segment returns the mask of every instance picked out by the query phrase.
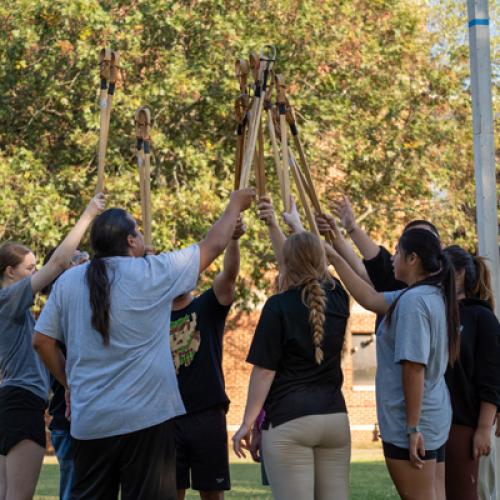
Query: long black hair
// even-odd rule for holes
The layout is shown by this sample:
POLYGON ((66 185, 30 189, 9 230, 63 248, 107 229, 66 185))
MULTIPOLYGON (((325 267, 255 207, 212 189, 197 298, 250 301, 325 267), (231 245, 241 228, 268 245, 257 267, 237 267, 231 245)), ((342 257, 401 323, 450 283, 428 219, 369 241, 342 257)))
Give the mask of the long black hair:
POLYGON ((495 307, 494 296, 491 283, 491 274, 487 266, 486 261, 483 257, 478 256, 474 256, 456 244, 446 248, 444 252, 449 258, 454 268, 458 272, 464 270, 464 293, 467 298, 478 298, 484 300, 489 303, 493 311, 495 307))
POLYGON ((90 242, 94 253, 86 272, 86 278, 89 289, 92 314, 91 321, 92 327, 102 335, 104 345, 109 345, 110 282, 105 257, 120 256, 125 256, 129 255, 128 235, 136 236, 136 230, 135 221, 124 209, 112 208, 105 211, 94 220, 90 234, 90 242))
POLYGON ((419 257, 424 271, 429 273, 427 277, 407 288, 389 308, 386 314, 386 318, 389 324, 398 301, 404 293, 413 288, 424 285, 433 285, 441 289, 445 302, 448 337, 449 360, 450 366, 458 359, 460 346, 459 337, 459 315, 456 295, 454 270, 450 260, 442 251, 439 239, 429 230, 418 228, 414 228, 404 232, 399 241, 399 251, 403 253, 405 257, 413 253, 419 257))

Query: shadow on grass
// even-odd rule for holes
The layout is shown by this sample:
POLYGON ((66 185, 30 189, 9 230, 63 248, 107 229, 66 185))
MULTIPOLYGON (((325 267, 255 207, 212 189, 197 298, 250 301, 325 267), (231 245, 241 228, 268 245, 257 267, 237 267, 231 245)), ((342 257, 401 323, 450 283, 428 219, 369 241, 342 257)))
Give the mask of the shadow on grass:
MULTIPOLYGON (((351 467, 351 500, 378 500, 397 499, 398 497, 388 475, 385 465, 382 461, 365 461, 361 462, 352 462, 351 467)), ((271 500, 272 498, 269 488, 261 485, 260 476, 260 467, 252 463, 231 463, 232 490, 224 496, 228 499, 247 499, 271 500)), ((58 489, 59 473, 57 465, 44 465, 42 471, 34 500, 58 500, 58 489)), ((190 500, 200 498, 195 492, 191 491, 185 497, 190 500)))

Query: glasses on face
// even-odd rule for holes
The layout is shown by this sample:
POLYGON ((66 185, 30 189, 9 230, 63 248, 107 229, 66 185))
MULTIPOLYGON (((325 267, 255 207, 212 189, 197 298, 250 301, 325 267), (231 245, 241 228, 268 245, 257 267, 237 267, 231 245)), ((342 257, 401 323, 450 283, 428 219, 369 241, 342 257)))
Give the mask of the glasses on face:
POLYGON ((84 251, 77 251, 79 252, 75 252, 75 253, 71 259, 71 265, 79 265, 84 263, 88 261, 89 260, 89 256, 88 252, 84 251))

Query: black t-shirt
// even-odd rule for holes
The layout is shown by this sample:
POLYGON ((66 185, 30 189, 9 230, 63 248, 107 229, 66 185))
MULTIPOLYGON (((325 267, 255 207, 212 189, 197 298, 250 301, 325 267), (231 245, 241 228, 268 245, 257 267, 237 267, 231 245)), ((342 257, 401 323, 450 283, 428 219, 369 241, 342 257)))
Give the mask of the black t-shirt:
POLYGON ((302 288, 294 288, 269 298, 264 306, 247 358, 248 363, 277 372, 264 405, 266 416, 263 428, 267 429, 270 423, 274 427, 296 418, 308 415, 346 412, 346 406, 341 390, 343 379, 341 368, 341 356, 349 310, 348 296, 338 281, 334 288, 330 285, 325 285, 327 299, 325 311, 324 338, 322 344, 324 359, 321 364, 316 364, 312 330, 309 321, 309 310, 302 301, 301 292, 302 288))
MULTIPOLYGON (((61 430, 69 432, 70 430, 70 423, 65 416, 66 409, 65 390, 63 386, 52 376, 50 377, 51 383, 51 390, 53 394, 49 404, 48 411, 52 418, 49 428, 51 430, 61 430)), ((66 349, 64 344, 58 341, 57 344, 66 358, 66 349)))
POLYGON ((188 414, 218 405, 228 408, 229 400, 225 392, 225 386, 222 367, 223 345, 223 338, 225 322, 230 306, 224 306, 219 303, 212 288, 197 297, 187 306, 180 310, 172 311, 170 327, 170 342, 174 363, 177 373, 180 393, 188 414))
POLYGON ((406 284, 396 279, 394 274, 394 270, 392 262, 392 256, 385 247, 380 246, 380 251, 374 258, 367 260, 363 260, 366 269, 370 279, 373 284, 375 289, 380 292, 400 290, 406 288, 406 284))
POLYGON ((450 393, 453 412, 453 423, 476 428, 477 426, 481 402, 485 401, 500 406, 500 324, 487 302, 475 299, 464 299, 459 302, 461 333, 460 357, 453 367, 448 369, 445 376, 450 393))
MULTIPOLYGON (((401 290, 408 286, 406 284, 396 279, 392 262, 392 255, 384 247, 380 246, 380 251, 374 258, 367 260, 363 260, 366 269, 369 277, 376 291, 380 292, 401 290)), ((376 319, 375 330, 377 330, 380 324, 383 319, 383 315, 377 315, 376 319)))

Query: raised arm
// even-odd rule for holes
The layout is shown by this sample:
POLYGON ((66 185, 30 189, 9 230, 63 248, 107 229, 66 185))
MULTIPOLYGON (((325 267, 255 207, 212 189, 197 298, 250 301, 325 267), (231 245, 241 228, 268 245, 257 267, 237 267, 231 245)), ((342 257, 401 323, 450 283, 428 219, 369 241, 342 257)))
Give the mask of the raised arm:
POLYGON ((283 266, 283 248, 286 238, 276 219, 274 208, 270 198, 266 196, 260 198, 257 206, 258 210, 259 219, 265 222, 268 228, 270 239, 277 261, 279 270, 281 270, 283 266))
POLYGON ((240 254, 239 239, 245 232, 246 228, 241 216, 237 222, 232 238, 225 251, 224 257, 223 270, 215 278, 213 284, 213 289, 217 299, 221 305, 229 305, 234 301, 235 286, 236 280, 238 276, 240 267, 240 254))
POLYGON ((71 259, 87 229, 95 217, 105 209, 105 199, 104 194, 100 193, 93 197, 80 218, 70 232, 63 241, 57 248, 48 262, 37 272, 31 278, 32 293, 36 293, 44 288, 60 275, 70 264, 71 259))
POLYGON ((378 292, 370 285, 356 274, 348 263, 329 245, 325 243, 325 248, 329 262, 334 266, 342 281, 356 301, 365 308, 379 314, 385 314, 389 307, 384 298, 384 294, 378 292))
POLYGON ((206 269, 224 250, 231 240, 236 224, 241 212, 249 208, 255 195, 254 189, 241 189, 233 192, 228 205, 220 218, 211 228, 204 239, 199 243, 200 251, 200 273, 206 269))
POLYGON ((356 220, 349 198, 345 195, 340 199, 333 203, 333 210, 335 214, 339 219, 341 223, 363 256, 364 259, 369 260, 374 258, 378 255, 380 248, 368 235, 365 231, 362 230, 356 222, 356 220))
POLYGON ((333 241, 334 248, 360 277, 369 284, 372 285, 372 284, 365 267, 362 261, 355 252, 351 245, 346 241, 342 233, 338 228, 334 218, 330 215, 326 214, 316 215, 316 220, 318 228, 321 234, 325 235, 333 228, 335 238, 333 241))

